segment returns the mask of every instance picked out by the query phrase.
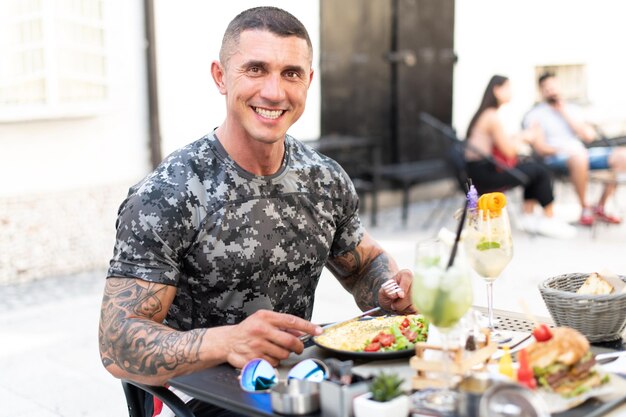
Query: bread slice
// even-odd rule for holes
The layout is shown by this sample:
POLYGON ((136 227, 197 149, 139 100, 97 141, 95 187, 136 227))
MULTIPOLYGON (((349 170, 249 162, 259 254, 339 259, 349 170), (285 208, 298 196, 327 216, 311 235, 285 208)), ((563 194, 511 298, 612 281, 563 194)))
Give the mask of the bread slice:
POLYGON ((610 294, 614 291, 614 287, 597 273, 591 273, 587 278, 581 287, 577 290, 576 294, 587 295, 605 295, 610 294))

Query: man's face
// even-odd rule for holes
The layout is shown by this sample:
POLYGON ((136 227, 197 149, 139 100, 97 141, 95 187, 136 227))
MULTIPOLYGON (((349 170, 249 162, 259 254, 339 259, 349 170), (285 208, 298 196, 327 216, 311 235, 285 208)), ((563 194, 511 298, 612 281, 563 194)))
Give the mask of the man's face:
POLYGON ((299 118, 304 111, 307 93, 313 75, 310 52, 306 41, 295 36, 280 37, 267 31, 257 30, 248 30, 241 33, 239 43, 232 52, 227 62, 222 64, 218 74, 213 74, 221 93, 225 95, 227 100, 227 122, 250 139, 266 143, 273 143, 283 139, 287 131, 299 118))
POLYGON ((540 91, 543 99, 549 102, 555 102, 559 100, 560 96, 560 87, 558 81, 555 77, 551 77, 544 79, 540 86, 540 91))

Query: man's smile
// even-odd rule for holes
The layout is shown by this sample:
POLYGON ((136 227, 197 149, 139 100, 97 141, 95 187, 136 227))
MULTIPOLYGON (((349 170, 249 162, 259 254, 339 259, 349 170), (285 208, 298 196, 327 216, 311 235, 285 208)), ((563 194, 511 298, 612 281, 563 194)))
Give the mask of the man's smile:
POLYGON ((276 119, 281 116, 284 112, 284 110, 275 110, 267 109, 259 107, 255 107, 253 106, 254 111, 261 116, 265 118, 272 119, 276 119))

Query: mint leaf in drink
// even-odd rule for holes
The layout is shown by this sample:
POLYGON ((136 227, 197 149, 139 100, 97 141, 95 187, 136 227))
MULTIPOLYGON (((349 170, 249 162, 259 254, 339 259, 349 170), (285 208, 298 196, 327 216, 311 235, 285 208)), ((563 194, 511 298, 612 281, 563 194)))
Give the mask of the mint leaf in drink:
POLYGON ((500 248, 501 246, 499 242, 488 241, 484 241, 476 245, 476 249, 481 251, 485 251, 486 250, 500 248))

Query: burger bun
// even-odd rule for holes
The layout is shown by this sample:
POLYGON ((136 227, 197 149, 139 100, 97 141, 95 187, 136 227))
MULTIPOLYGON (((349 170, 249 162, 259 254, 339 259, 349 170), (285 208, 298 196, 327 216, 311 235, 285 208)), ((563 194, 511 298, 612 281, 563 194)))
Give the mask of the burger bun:
POLYGON ((543 368, 555 363, 560 363, 570 366, 577 362, 589 351, 590 347, 588 340, 581 333, 574 329, 566 327, 559 327, 552 330, 552 338, 544 342, 538 342, 532 345, 527 348, 530 366, 543 368))

